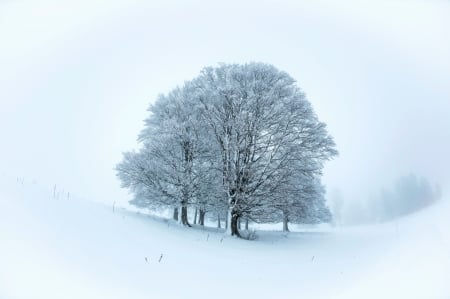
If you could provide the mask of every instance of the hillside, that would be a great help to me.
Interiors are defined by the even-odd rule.
[[[43,187],[36,182],[1,176],[0,184],[0,299],[45,298],[255,298],[447,298],[450,294],[450,236],[449,201],[443,201],[428,209],[398,221],[377,226],[303,231],[286,234],[280,232],[258,231],[258,241],[248,241],[231,238],[213,229],[187,229],[175,223],[118,208],[114,208],[63,194]]]

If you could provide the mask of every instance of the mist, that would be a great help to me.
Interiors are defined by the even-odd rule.
[[[131,196],[121,188],[114,169],[124,152],[139,146],[136,140],[147,114],[147,108],[157,96],[196,76],[202,68],[222,62],[235,63],[258,61],[269,63],[289,73],[306,93],[321,121],[327,123],[330,134],[334,136],[340,155],[325,166],[324,179],[331,205],[335,194],[348,206],[377,202],[380,190],[392,188],[400,178],[413,174],[446,194],[450,181],[448,155],[450,151],[450,86],[448,79],[450,68],[450,1],[249,1],[244,3],[235,0],[210,3],[199,1],[184,2],[180,1],[119,1],[104,3],[100,1],[80,1],[70,6],[53,1],[0,1],[0,134],[2,142],[0,149],[0,172],[8,176],[34,180],[51,188],[55,185],[85,198],[106,203],[119,202],[125,205]]]

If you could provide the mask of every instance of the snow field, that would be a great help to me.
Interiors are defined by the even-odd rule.
[[[54,197],[52,188],[43,188],[36,182],[8,178],[3,175],[0,186],[0,298],[46,298],[202,298],[206,297],[227,298],[232,294],[239,298],[447,298],[450,294],[450,237],[449,202],[442,201],[424,211],[398,221],[375,226],[301,231],[287,234],[273,231],[258,231],[258,241],[248,241],[232,238],[213,228],[184,228],[174,222],[88,201],[71,195]]]

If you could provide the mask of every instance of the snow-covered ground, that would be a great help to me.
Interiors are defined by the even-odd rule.
[[[374,226],[303,231],[286,234],[279,232],[259,231],[257,242],[234,239],[212,229],[187,229],[172,222],[84,200],[61,192],[54,197],[52,187],[45,188],[36,182],[1,176],[0,183],[0,299],[105,298],[290,298],[450,298],[450,203],[444,200],[421,212],[395,222]]]

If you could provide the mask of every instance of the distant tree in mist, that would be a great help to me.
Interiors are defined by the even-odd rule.
[[[174,209],[174,217],[181,208],[181,223],[189,226],[187,209],[191,207],[199,212],[199,224],[204,224],[205,217],[219,221],[225,216],[229,234],[238,236],[241,219],[257,222],[284,222],[283,229],[288,231],[288,222],[301,223],[316,223],[331,220],[331,214],[325,204],[325,190],[320,181],[324,162],[337,155],[333,139],[327,132],[325,124],[319,121],[309,102],[290,76],[270,65],[259,63],[252,63],[243,65],[221,65],[215,68],[205,68],[198,77],[173,90],[166,95],[161,95],[152,106],[139,140],[143,146],[139,152],[125,153],[123,161],[116,167],[123,186],[130,189],[136,197],[130,202],[141,207]]]
[[[438,186],[433,187],[427,179],[423,177],[418,177],[411,173],[410,175],[404,176],[398,179],[395,183],[394,187],[389,191],[385,190],[381,192],[379,204],[382,206],[378,208],[380,209],[382,214],[380,218],[387,220],[415,212],[428,206],[440,198],[440,190]]]
[[[432,204],[441,198],[441,191],[438,185],[433,186],[425,177],[418,177],[415,173],[400,177],[396,180],[391,188],[383,188],[376,194],[372,194],[367,200],[363,200],[351,202],[346,202],[343,209],[344,221],[347,224],[375,223],[380,222],[387,221],[416,212]]]

